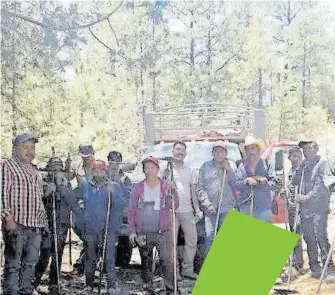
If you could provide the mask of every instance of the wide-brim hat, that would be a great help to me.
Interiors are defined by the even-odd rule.
[[[258,150],[263,150],[265,147],[265,143],[260,139],[258,139],[253,136],[247,136],[245,139],[245,141],[244,146],[247,147],[251,145],[255,145],[260,149]]]
[[[227,142],[220,140],[215,142],[214,141],[213,148],[213,149],[217,147],[220,147],[226,150],[227,152]]]

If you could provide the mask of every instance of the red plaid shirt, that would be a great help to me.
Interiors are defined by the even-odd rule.
[[[32,166],[28,168],[24,166],[17,160],[14,158],[1,164],[2,194],[2,210],[1,215],[3,218],[13,213],[14,221],[18,224],[29,227],[47,227],[47,219],[42,199],[43,197],[43,183],[42,178],[37,169]]]

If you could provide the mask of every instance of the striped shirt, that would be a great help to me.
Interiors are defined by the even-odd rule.
[[[18,224],[29,227],[47,227],[47,219],[44,205],[42,200],[43,196],[43,180],[37,169],[32,166],[29,168],[24,166],[17,160],[14,158],[1,164],[2,194],[2,210],[1,215],[3,218],[13,213],[14,221]]]

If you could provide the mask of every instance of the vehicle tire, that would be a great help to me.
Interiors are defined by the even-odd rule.
[[[116,250],[116,260],[115,262],[117,267],[126,267],[129,265],[132,254],[132,248],[129,242],[129,240],[128,236],[120,236],[118,240],[118,244]]]

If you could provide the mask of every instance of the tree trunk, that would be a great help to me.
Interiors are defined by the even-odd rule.
[[[263,69],[259,68],[259,75],[258,84],[259,88],[258,93],[259,91],[258,95],[259,93],[259,107],[262,108],[263,108],[263,102],[262,87],[263,89],[262,80],[262,70]]]
[[[306,93],[306,46],[304,43],[304,52],[303,59],[302,76],[302,106],[305,107],[307,106]]]

